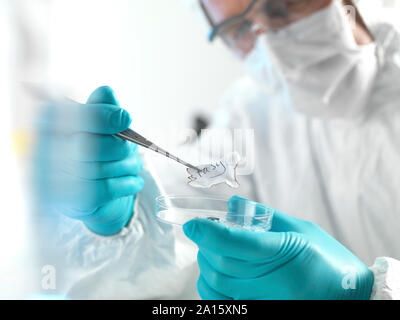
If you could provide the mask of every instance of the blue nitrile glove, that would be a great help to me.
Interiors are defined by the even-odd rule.
[[[47,105],[39,120],[39,131],[35,162],[35,185],[42,203],[71,218],[80,220],[91,230],[97,234],[107,236],[116,234],[125,226],[132,216],[135,196],[143,188],[143,179],[138,176],[142,168],[142,163],[136,145],[112,135],[127,130],[131,123],[131,118],[127,111],[120,108],[113,92],[109,87],[99,87],[90,97],[85,105],[74,103],[64,103],[54,102]]]
[[[369,299],[374,281],[373,274],[361,261],[342,245],[315,224],[288,216],[275,210],[272,229],[268,232],[256,232],[247,230],[230,228],[222,224],[210,220],[200,219],[189,221],[183,228],[186,235],[199,246],[198,261],[200,269],[200,277],[198,283],[198,289],[200,296],[204,299],[263,299],[267,300],[288,299]],[[227,205],[235,209],[235,202],[244,198],[232,197]]]

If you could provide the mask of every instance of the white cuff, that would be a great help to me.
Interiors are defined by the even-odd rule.
[[[376,259],[373,266],[369,268],[374,274],[375,279],[370,300],[400,300],[400,261],[390,258],[385,257],[381,257]]]

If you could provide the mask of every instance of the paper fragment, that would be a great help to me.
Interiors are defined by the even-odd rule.
[[[235,152],[225,157],[221,160],[211,164],[196,166],[200,170],[196,170],[188,167],[187,172],[190,174],[189,179],[189,185],[196,188],[210,188],[216,185],[224,183],[233,188],[238,188],[239,184],[236,177],[236,170],[238,166],[240,159],[240,155],[236,152]]]

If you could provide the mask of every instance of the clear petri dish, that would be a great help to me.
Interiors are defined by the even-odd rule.
[[[274,209],[265,206],[252,201],[245,200],[239,198],[229,202],[228,199],[186,196],[160,196],[156,198],[156,218],[160,221],[164,223],[180,226],[191,220],[200,218],[213,220],[224,224],[231,227],[256,231],[267,231],[271,229]]]

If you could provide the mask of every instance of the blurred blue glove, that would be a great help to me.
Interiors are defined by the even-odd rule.
[[[373,273],[353,254],[315,224],[290,217],[275,210],[271,232],[257,232],[246,230],[229,228],[222,224],[209,220],[200,219],[189,221],[183,228],[186,235],[199,246],[198,261],[201,273],[198,283],[198,289],[200,296],[204,299],[216,300],[225,299],[263,299],[267,300],[288,299],[369,299],[374,281]],[[241,208],[234,203],[244,198],[232,197],[227,205],[231,208]],[[257,210],[267,207],[259,204]]]
[[[109,87],[99,87],[90,97],[86,105],[82,105],[75,103],[50,103],[45,109],[39,120],[39,132],[35,160],[35,185],[42,203],[71,218],[81,220],[91,230],[100,235],[109,236],[117,233],[125,226],[132,216],[135,196],[143,188],[143,179],[138,176],[142,168],[142,163],[138,154],[137,145],[125,141],[112,135],[126,130],[131,124],[130,115],[124,110],[120,108],[113,92]]]

